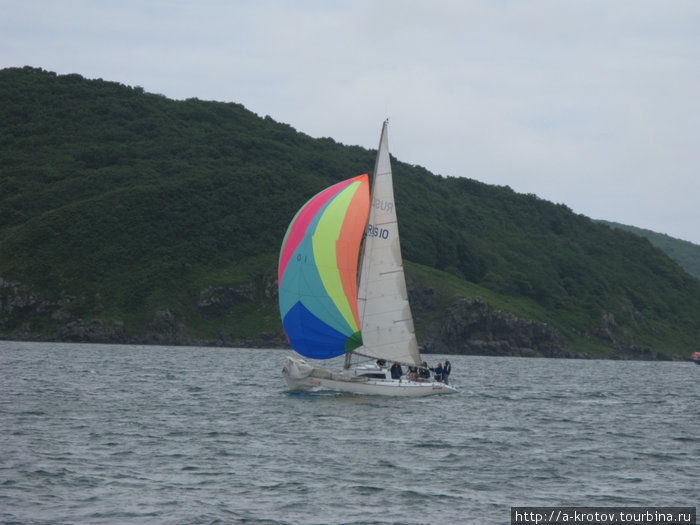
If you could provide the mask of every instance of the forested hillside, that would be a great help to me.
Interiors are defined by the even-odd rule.
[[[700,280],[700,246],[684,240],[674,238],[666,234],[654,232],[650,230],[608,221],[601,220],[597,222],[603,223],[611,227],[622,229],[646,238],[655,246],[665,252],[668,256],[679,264],[689,273]]]
[[[279,245],[289,222],[300,205],[330,183],[373,170],[375,152],[305,135],[267,117],[261,118],[237,104],[195,100],[177,101],[120,84],[28,68],[0,70],[0,338],[90,341],[284,345],[276,305],[276,267]],[[447,179],[398,161],[394,162],[397,207],[418,333],[427,350],[515,355],[615,355],[647,358],[687,355],[700,339],[700,283],[645,239],[577,215],[564,206],[478,182],[479,172]]]

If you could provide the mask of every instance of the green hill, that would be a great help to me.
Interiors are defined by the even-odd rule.
[[[276,267],[279,245],[289,222],[300,205],[330,183],[372,170],[375,152],[305,135],[267,117],[261,118],[237,104],[195,100],[177,101],[120,84],[27,68],[0,70],[0,329],[1,338],[97,341],[283,345],[284,339],[276,307]],[[418,167],[395,161],[396,195],[404,253],[419,337],[429,350],[520,355],[616,354],[623,356],[685,356],[700,338],[700,283],[643,238],[595,222],[560,205],[466,178],[442,178]]]

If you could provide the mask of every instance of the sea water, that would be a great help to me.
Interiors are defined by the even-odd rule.
[[[126,346],[0,342],[0,523],[166,523],[337,524],[510,523],[510,506],[696,506],[700,496],[700,366],[685,362],[628,362],[452,356],[452,380],[460,394],[414,399],[325,394],[292,394],[280,374],[286,351],[225,348]],[[431,366],[446,356],[424,356]]]

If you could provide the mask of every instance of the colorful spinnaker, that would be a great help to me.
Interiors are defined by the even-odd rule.
[[[314,196],[297,213],[288,228],[280,252],[278,279],[279,287],[279,306],[284,328],[292,348],[301,355],[317,359],[326,359],[342,355],[360,346],[362,342],[357,304],[357,270],[359,251],[369,212],[369,180],[366,174],[336,184]]]

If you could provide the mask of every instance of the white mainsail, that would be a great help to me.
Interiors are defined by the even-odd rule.
[[[363,345],[354,351],[366,356],[407,364],[420,365],[421,361],[406,286],[400,245],[387,133],[387,121],[382,130],[374,172],[369,215],[361,266],[358,290],[358,305]]]

